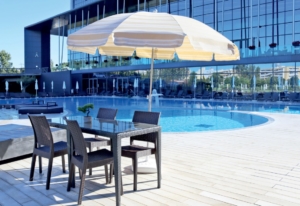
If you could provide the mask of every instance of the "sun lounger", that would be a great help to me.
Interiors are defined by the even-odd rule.
[[[63,113],[63,107],[59,106],[38,106],[34,107],[22,107],[18,109],[18,113],[21,114],[50,114],[59,113]]]

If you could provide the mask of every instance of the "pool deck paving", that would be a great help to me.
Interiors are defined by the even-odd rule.
[[[133,192],[133,176],[128,168],[131,163],[130,159],[122,158],[124,193],[121,199],[123,205],[216,205],[220,206],[233,205],[252,205],[273,206],[278,205],[287,206],[300,205],[300,115],[275,113],[258,113],[270,118],[269,122],[262,125],[241,129],[221,131],[180,133],[162,133],[162,187],[157,189],[156,174],[138,174],[138,191]],[[39,175],[37,163],[33,182],[28,181],[31,162],[31,158],[24,159],[0,165],[0,205],[76,205],[80,180],[77,171],[76,178],[76,188],[66,192],[68,173],[63,174],[61,167],[61,158],[55,158],[52,173],[50,190],[45,189],[47,169],[47,160],[43,158],[43,174]],[[114,182],[105,185],[104,171],[103,167],[93,169],[93,176],[87,175],[82,205],[115,205]],[[28,119],[18,120],[12,118],[6,120],[0,120],[0,125],[15,124],[30,125]],[[126,137],[121,144],[128,144],[130,140]],[[0,118],[4,115],[10,115],[1,113]]]

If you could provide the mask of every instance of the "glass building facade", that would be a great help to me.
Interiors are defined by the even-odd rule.
[[[203,22],[221,33],[237,45],[240,50],[241,60],[233,62],[201,62],[181,61],[175,57],[172,61],[155,60],[154,88],[162,91],[183,89],[187,93],[202,93],[206,91],[220,91],[235,92],[239,91],[250,94],[265,92],[279,92],[283,91],[296,92],[300,90],[300,6],[300,1],[296,0],[121,0],[106,1],[96,0],[71,0],[71,9],[77,9],[76,13],[65,17],[68,21],[68,35],[87,25],[105,17],[124,12],[151,11],[165,12],[177,15],[187,16]],[[135,56],[129,57],[102,56],[98,54],[92,55],[72,51],[68,51],[68,65],[73,70],[88,70],[92,74],[94,73],[93,69],[97,69],[97,74],[91,75],[86,75],[87,80],[97,78],[97,91],[108,90],[107,78],[117,78],[123,89],[125,82],[131,85],[132,75],[140,78],[140,88],[144,88],[149,75],[149,71],[142,69],[150,65],[150,59],[141,59]],[[99,68],[103,68],[105,72],[99,73]],[[158,82],[161,78],[163,83],[161,87]],[[196,88],[193,87],[196,78]],[[90,91],[94,89],[89,86]],[[97,77],[106,77],[102,79]]]

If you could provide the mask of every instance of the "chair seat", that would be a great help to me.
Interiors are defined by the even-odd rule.
[[[111,144],[109,139],[106,139],[98,137],[95,138],[93,137],[89,138],[84,138],[85,142],[87,147],[91,147],[92,148],[96,147],[109,146]]]
[[[154,148],[150,148],[137,145],[129,145],[127,146],[122,146],[122,156],[130,158],[133,158],[138,157],[136,158],[147,156],[155,153],[155,149]]]
[[[110,151],[106,149],[100,149],[102,150],[98,150],[88,153],[87,154],[88,157],[87,168],[89,168],[110,164],[113,162],[113,153]],[[75,165],[80,166],[83,162],[83,157],[78,155],[79,156],[73,156],[73,161]]]
[[[57,142],[53,144],[54,150],[54,157],[63,155],[68,153],[67,148],[67,143],[63,141],[59,141],[61,142]],[[38,155],[45,157],[48,157],[50,153],[50,147],[48,146],[41,146],[43,147],[36,148],[35,147],[34,152]]]

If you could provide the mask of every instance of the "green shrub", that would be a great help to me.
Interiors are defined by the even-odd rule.
[[[85,115],[88,116],[89,116],[90,110],[91,109],[95,108],[93,107],[95,106],[91,103],[87,103],[89,104],[85,104],[84,106],[80,107],[79,105],[78,110],[79,111],[80,111],[87,114]]]

